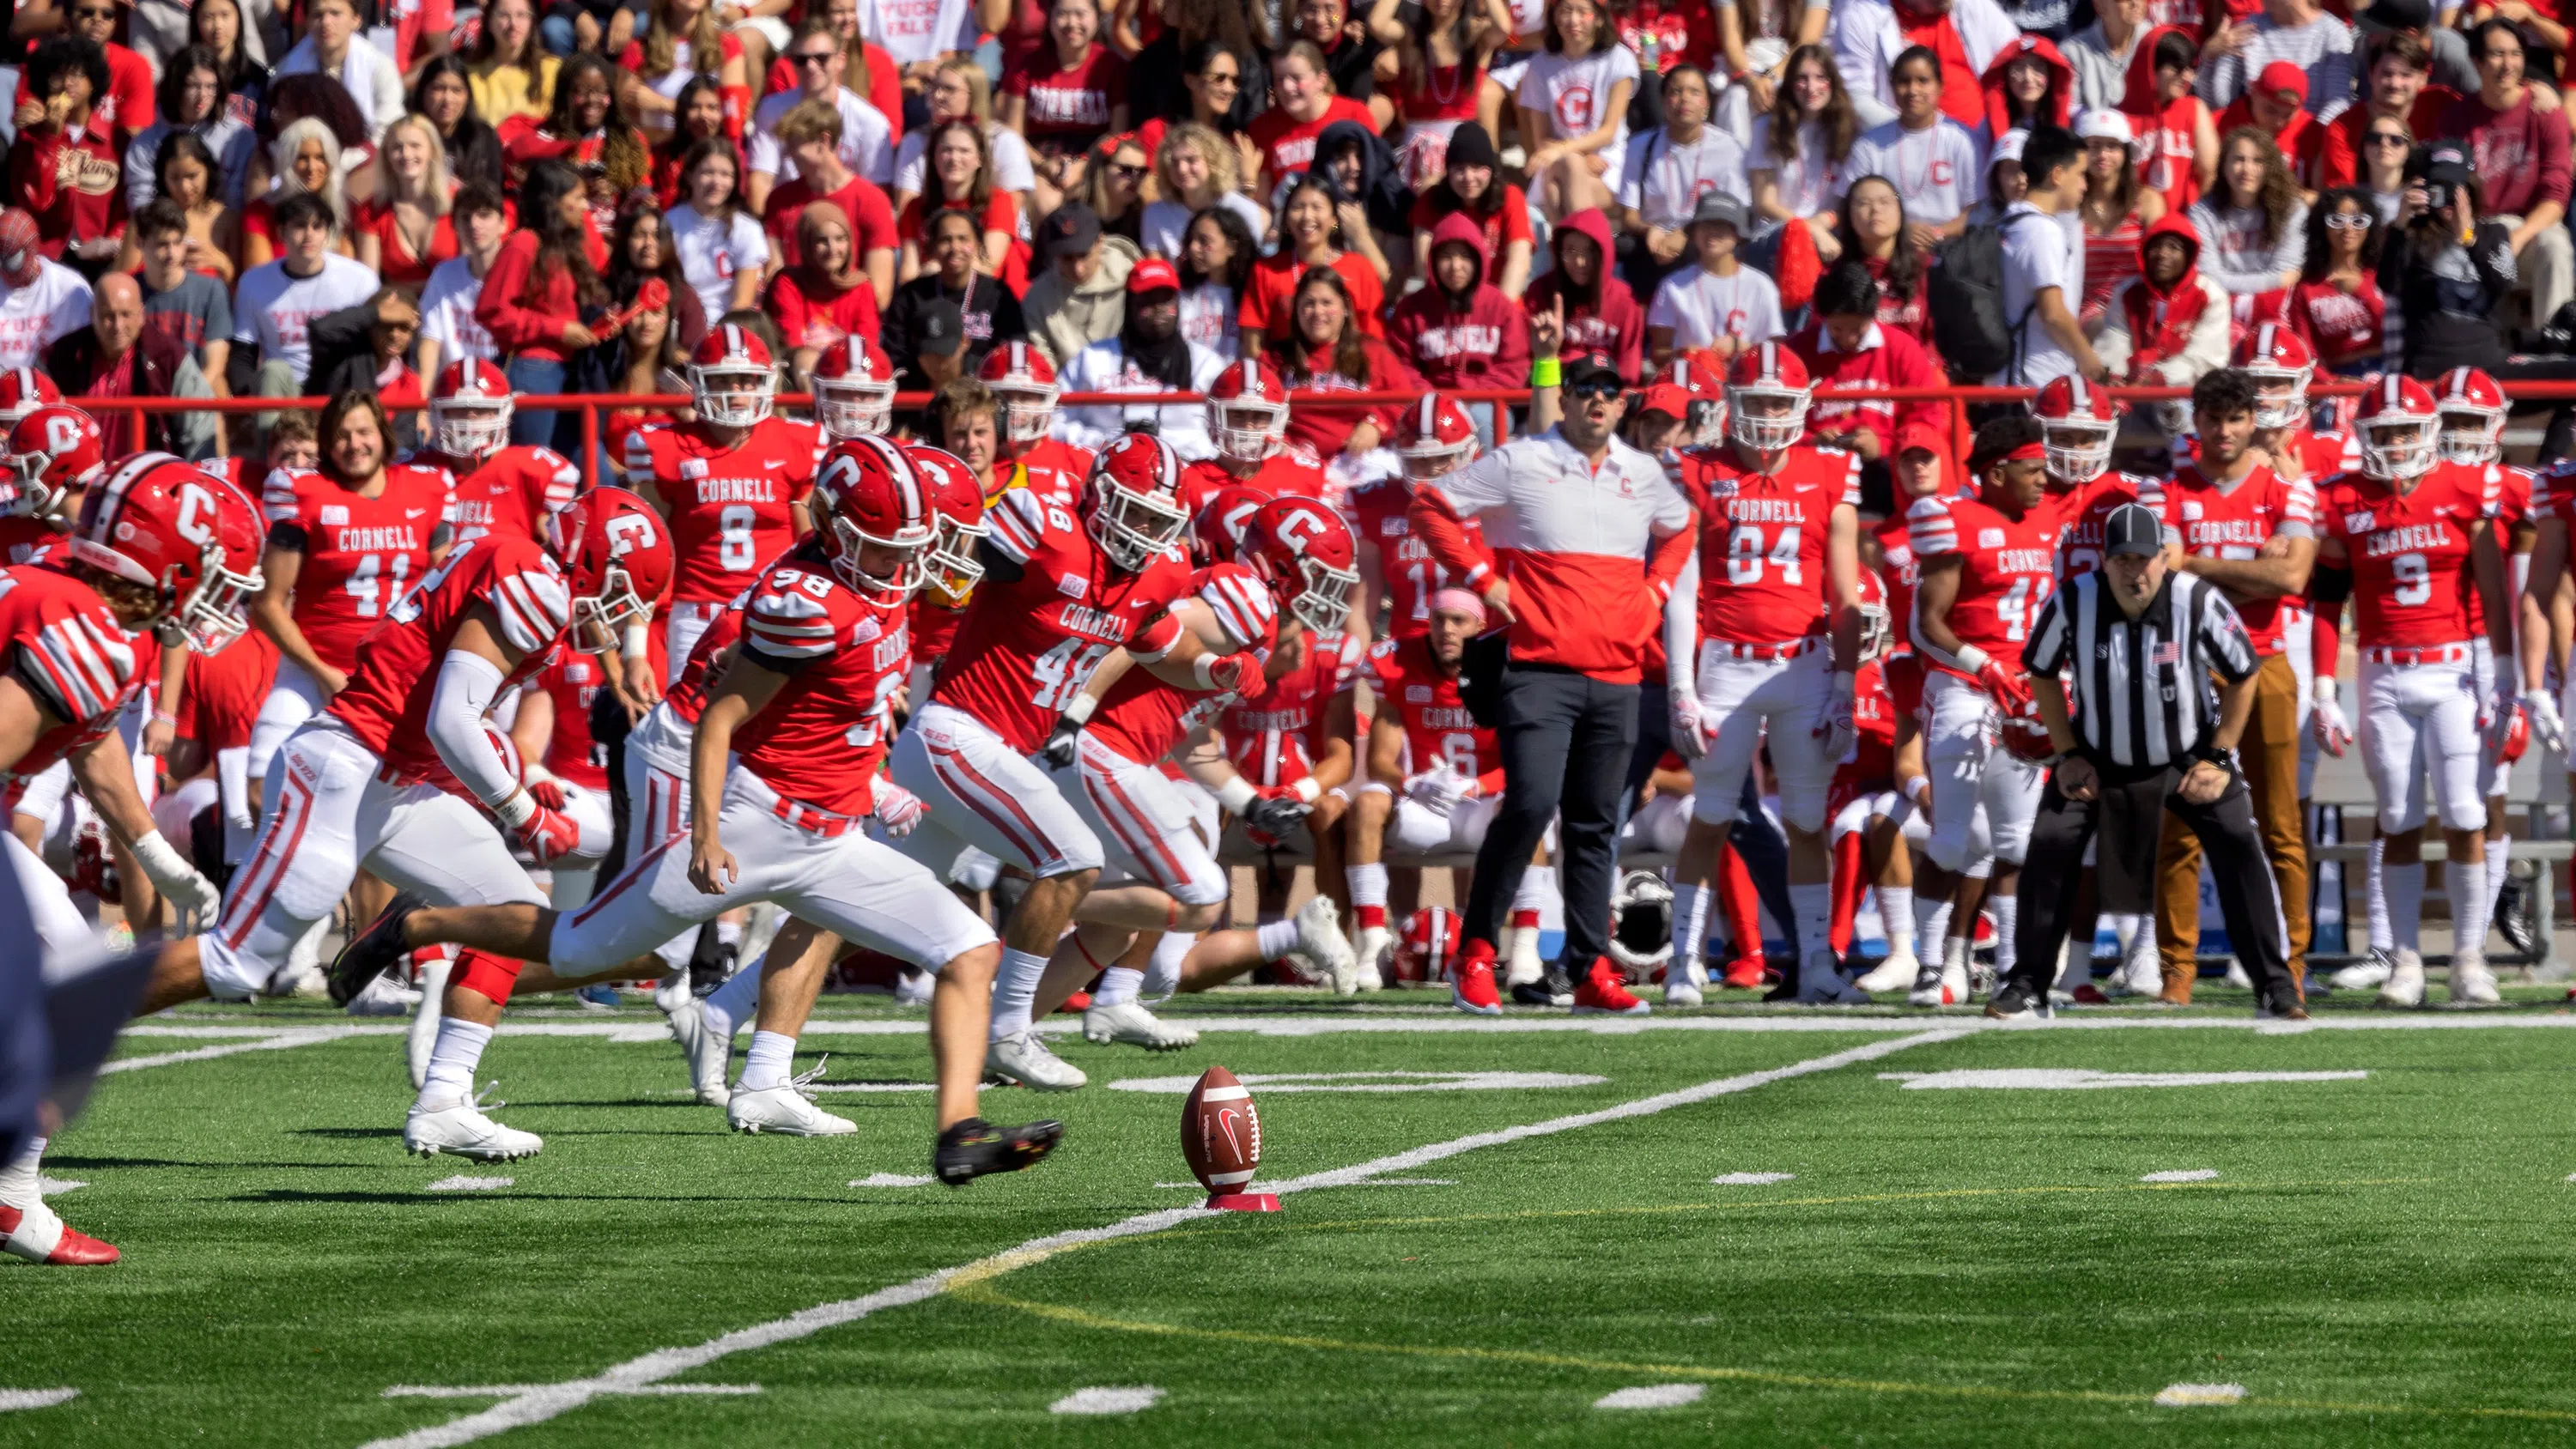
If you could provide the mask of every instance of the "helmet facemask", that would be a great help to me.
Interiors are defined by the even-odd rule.
[[[2417,478],[2430,470],[2439,459],[2438,418],[2401,415],[2361,421],[2362,473],[2377,479],[2392,480]]]
[[[834,440],[887,433],[890,425],[895,386],[891,381],[869,381],[852,378],[817,378],[813,381],[817,419],[828,437]]]
[[[40,453],[8,456],[4,461],[8,470],[16,475],[14,491],[4,506],[0,506],[0,515],[33,518],[49,518],[58,514],[65,499],[65,491],[49,487],[43,480],[43,475],[52,460],[48,456]]]
[[[1095,494],[1086,522],[1087,532],[1115,565],[1128,572],[1138,571],[1177,540],[1187,523],[1187,515],[1175,501],[1130,491],[1105,474],[1094,479]]]
[[[775,385],[773,374],[766,366],[741,362],[721,362],[713,364],[692,364],[689,373],[696,411],[702,420],[720,427],[749,428],[771,416]]]
[[[1239,399],[1209,401],[1210,429],[1219,455],[1227,460],[1248,465],[1263,462],[1275,452],[1284,433],[1288,408],[1283,402]]]
[[[2311,373],[2310,368],[2288,369],[2256,364],[2237,369],[2247,375],[2256,388],[2255,423],[2258,430],[2267,431],[2285,430],[2298,426],[2308,412],[2306,389]]]
[[[583,652],[604,653],[620,649],[623,629],[630,622],[649,618],[650,606],[635,591],[629,573],[619,564],[611,562],[602,569],[597,593],[573,598],[570,614],[571,629]]]
[[[1883,656],[1893,647],[1892,619],[1888,608],[1881,603],[1861,603],[1858,608],[1860,625],[1859,658],[1863,664]]]
[[[1689,446],[1712,446],[1724,440],[1727,432],[1727,410],[1722,400],[1711,398],[1693,398],[1687,406],[1687,414],[1683,421],[1683,437]]]
[[[1795,445],[1805,432],[1810,390],[1758,383],[1732,386],[1728,388],[1729,437],[1756,452],[1778,452]]]
[[[1301,556],[1298,561],[1302,582],[1302,589],[1289,603],[1289,612],[1303,624],[1318,633],[1338,633],[1347,623],[1350,599],[1360,581],[1355,571],[1335,568],[1313,557]]]
[[[514,407],[512,399],[467,398],[432,399],[429,405],[432,445],[438,451],[454,458],[481,459],[498,451],[507,444]]]
[[[1027,444],[1042,440],[1048,435],[1059,391],[1057,386],[1024,379],[987,383],[988,388],[1000,402],[1005,439],[1014,445]]]
[[[247,630],[246,603],[264,587],[264,575],[255,567],[246,574],[229,570],[221,545],[210,542],[204,546],[197,585],[166,617],[180,630],[191,652],[208,655],[220,653]]]
[[[1464,466],[1474,455],[1477,445],[1472,438],[1448,445],[1426,438],[1410,447],[1398,449],[1404,476],[1410,481],[1425,481],[1451,473]]]
[[[2495,461],[2501,456],[2501,436],[2506,419],[2502,411],[2466,405],[2456,400],[2445,400],[2440,413],[2439,453],[2443,461],[2479,467]]]
[[[2066,483],[2085,483],[2101,475],[2109,467],[2117,425],[2097,418],[2081,417],[2065,419],[2041,419],[2047,471]]]
[[[925,558],[925,585],[937,601],[952,607],[962,608],[986,571],[977,556],[977,546],[990,532],[982,523],[969,524],[955,518],[942,516],[937,523],[935,541],[930,545]]]

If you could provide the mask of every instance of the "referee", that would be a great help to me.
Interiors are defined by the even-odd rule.
[[[2017,963],[1985,1011],[1995,1019],[2043,1015],[2082,873],[2085,848],[2099,828],[2099,894],[2104,903],[2152,901],[2160,830],[2167,809],[2195,832],[2210,861],[2229,938],[2257,984],[2259,1016],[2305,1019],[2300,990],[2288,970],[2287,926],[2245,785],[2233,755],[2253,709],[2259,660],[2235,609],[2215,586],[2169,568],[2162,522],[2150,509],[2130,503],[2108,516],[2103,567],[2072,580],[2042,605],[2023,651],[2034,698],[2058,754],[2034,825],[2022,880]],[[2074,675],[2074,722],[2062,675]]]

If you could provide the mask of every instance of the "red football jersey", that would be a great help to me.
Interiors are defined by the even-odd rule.
[[[2255,559],[2261,546],[2276,535],[2313,536],[2316,522],[2316,491],[2312,480],[2283,481],[2267,467],[2256,467],[2233,486],[2223,490],[2193,466],[2183,466],[2164,487],[2167,524],[2180,530],[2184,552],[2201,557],[2240,560]],[[2269,597],[2233,600],[2258,655],[2273,655],[2281,650],[2280,598]]]
[[[2172,526],[2161,481],[2115,471],[2108,471],[2063,493],[2052,493],[2046,503],[2055,509],[2062,528],[2057,544],[2058,574],[2060,584],[2101,567],[2107,518],[2114,509],[2134,502],[2147,507]]]
[[[811,491],[825,444],[815,426],[772,417],[752,428],[737,446],[719,447],[704,423],[646,425],[630,437],[626,465],[630,480],[649,479],[672,528],[676,567],[673,597],[682,603],[729,601],[797,540],[791,506],[804,500]]]
[[[536,684],[548,694],[554,704],[554,726],[543,761],[545,768],[564,781],[597,791],[606,791],[609,784],[604,755],[592,738],[590,722],[592,703],[608,682],[597,659],[575,651],[562,651],[562,657],[539,674]]]
[[[386,470],[382,493],[370,499],[314,471],[278,469],[264,483],[263,498],[271,545],[299,549],[303,557],[296,576],[292,618],[322,662],[345,673],[355,668],[358,645],[428,568],[430,539],[449,508],[449,476],[444,469],[397,463]]]
[[[1855,672],[1854,720],[1858,731],[1852,749],[1837,766],[1834,784],[1839,790],[1891,783],[1894,771],[1893,757],[1897,724],[1897,707],[1889,691],[1882,661],[1873,659]]]
[[[1030,489],[1010,489],[986,518],[991,549],[1023,570],[1016,582],[989,575],[981,581],[957,637],[957,647],[940,662],[932,699],[970,715],[1022,752],[1036,751],[1103,656],[1120,644],[1149,652],[1170,646],[1179,630],[1167,607],[1189,591],[1193,573],[1177,551],[1167,550],[1133,575],[1112,568],[1072,510],[1046,501]]]
[[[257,717],[272,689],[279,656],[275,643],[261,630],[246,630],[224,649],[212,655],[191,652],[187,659],[175,730],[177,738],[200,740],[210,753],[248,746]]]
[[[2475,593],[2471,530],[2491,517],[2496,507],[2485,468],[2440,462],[2403,495],[2389,483],[2352,472],[2328,480],[2318,494],[2319,525],[2325,539],[2343,541],[2352,571],[2357,643],[2363,647],[2417,647],[2463,643],[2478,634],[2470,600]]]
[[[787,682],[769,704],[740,727],[733,741],[737,760],[779,794],[841,815],[860,816],[872,811],[874,780],[892,729],[890,699],[907,678],[912,651],[902,605],[872,602],[840,582],[813,549],[799,549],[767,571],[754,588],[742,616],[744,650],[788,673]]]
[[[1882,560],[1880,572],[1893,634],[1892,654],[1911,653],[1911,622],[1914,596],[1921,576],[1911,543],[1909,519],[1902,512],[1875,525],[1873,532],[1880,546]]]
[[[1823,632],[1828,621],[1827,545],[1833,509],[1859,502],[1860,457],[1838,450],[1800,445],[1787,449],[1778,473],[1764,473],[1742,465],[1731,446],[1694,447],[1678,454],[1682,489],[1699,513],[1699,630],[1704,639],[1746,644],[1776,644]]]
[[[387,769],[406,783],[444,780],[445,768],[430,740],[427,727],[440,669],[458,625],[476,605],[488,603],[508,644],[524,655],[495,694],[500,699],[543,669],[570,624],[571,587],[555,560],[534,542],[495,533],[456,545],[409,596],[394,606],[365,641],[349,687],[326,707],[382,758]]]
[[[0,762],[6,802],[14,805],[28,777],[44,771],[71,751],[104,737],[129,699],[153,677],[159,655],[148,639],[129,634],[89,586],[54,564],[37,563],[0,570],[0,640],[6,640],[8,671],[58,723],[38,734],[18,759]]]
[[[1154,677],[1148,670],[1130,669],[1107,692],[1086,731],[1131,761],[1149,764],[1161,761],[1235,699],[1231,692],[1182,690]],[[1191,592],[1210,604],[1233,638],[1242,630],[1256,636],[1244,642],[1248,648],[1267,654],[1276,641],[1276,612],[1266,584],[1245,565],[1222,562],[1200,571],[1191,581]]]
[[[1270,683],[1260,696],[1235,701],[1222,712],[1219,723],[1228,757],[1239,773],[1259,787],[1290,786],[1309,775],[1325,747],[1328,707],[1333,697],[1354,685],[1363,653],[1356,638],[1341,634],[1311,636],[1306,666]]]
[[[33,561],[38,554],[67,536],[48,520],[16,515],[0,516],[0,565],[13,567]]]
[[[2020,674],[2020,646],[2027,637],[2029,624],[2053,588],[2058,514],[2044,501],[2017,520],[1981,500],[1934,497],[1917,500],[1907,512],[1910,542],[1918,567],[1954,552],[1963,559],[1957,592],[1946,622],[1961,642],[1982,649],[2016,675]]]
[[[417,465],[445,468],[451,476],[453,503],[448,520],[457,541],[497,532],[538,542],[541,519],[532,512],[530,499],[542,497],[553,510],[568,505],[581,489],[580,470],[571,461],[543,446],[509,445],[478,463],[425,449],[405,459]]]
[[[1413,529],[1407,512],[1413,489],[1403,478],[1381,480],[1352,491],[1347,499],[1355,538],[1378,547],[1381,573],[1389,599],[1389,635],[1398,639],[1417,638],[1427,632],[1431,597],[1454,580]],[[1470,542],[1491,568],[1490,554],[1484,544],[1480,523],[1469,519],[1464,526]]]
[[[1028,488],[1042,498],[1070,510],[1079,505],[1094,462],[1094,452],[1049,438],[1040,440],[1018,455],[996,459],[992,473],[985,481],[988,509],[1009,488]]]
[[[1360,672],[1382,710],[1392,709],[1406,736],[1410,769],[1419,773],[1444,762],[1453,773],[1486,782],[1488,790],[1499,789],[1501,761],[1495,733],[1477,725],[1463,703],[1456,674],[1440,670],[1424,637],[1382,640],[1369,649]]]

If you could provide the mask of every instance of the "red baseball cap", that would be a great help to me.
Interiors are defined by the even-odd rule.
[[[1130,272],[1124,288],[1129,295],[1140,295],[1158,290],[1179,290],[1180,282],[1176,269],[1169,260],[1156,256],[1147,256],[1136,262]]]
[[[2271,62],[2258,75],[2257,88],[2268,95],[2291,91],[2302,104],[2309,94],[2310,84],[2306,72],[2295,63],[2285,60]]]
[[[1692,395],[1680,385],[1660,383],[1645,388],[1639,395],[1637,405],[1639,412],[1661,412],[1677,421],[1688,418]]]

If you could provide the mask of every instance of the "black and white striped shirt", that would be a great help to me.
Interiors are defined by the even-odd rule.
[[[2218,589],[2195,576],[2174,572],[2152,602],[2132,620],[2110,594],[2107,575],[2095,570],[2072,580],[2044,601],[2024,648],[2024,664],[2032,676],[2073,676],[2070,705],[2088,754],[2096,763],[2148,769],[2175,763],[2209,738],[2219,721],[2212,671],[2233,684],[2261,666],[2239,614]]]

